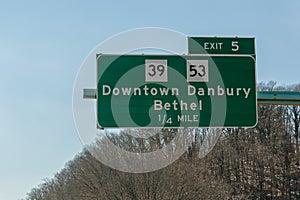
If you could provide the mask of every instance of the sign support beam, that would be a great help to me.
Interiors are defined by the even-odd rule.
[[[259,104],[263,104],[280,105],[300,105],[300,92],[282,91],[258,91],[257,96],[258,100],[257,98]]]

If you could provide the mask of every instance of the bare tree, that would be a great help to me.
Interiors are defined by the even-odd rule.
[[[223,129],[219,139],[215,146],[207,156],[203,157],[203,150],[214,140],[204,138],[215,137],[206,129],[200,129],[189,132],[187,138],[184,132],[174,129],[166,129],[158,131],[155,135],[149,138],[139,138],[125,133],[107,134],[107,138],[115,145],[125,150],[141,156],[146,152],[151,152],[171,143],[175,150],[181,146],[173,140],[175,135],[186,139],[186,145],[192,137],[190,146],[182,156],[174,163],[162,169],[147,173],[131,173],[121,172],[106,166],[97,160],[93,154],[106,147],[106,143],[101,138],[92,145],[87,147],[72,160],[66,164],[64,168],[51,179],[46,179],[39,185],[28,193],[26,199],[33,200],[50,200],[54,199],[65,200],[87,199],[130,200],[134,199],[139,200],[192,199],[300,199],[299,125],[300,106],[262,105],[258,105],[258,123],[255,128],[247,129],[242,128],[228,129]],[[101,156],[107,159],[116,160],[126,167],[132,161],[112,150]],[[259,90],[291,90],[291,88],[277,87],[275,82],[258,83]],[[292,90],[299,90],[300,85],[292,86]]]

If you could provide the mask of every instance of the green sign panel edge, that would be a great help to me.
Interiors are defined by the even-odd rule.
[[[178,57],[178,56],[179,55],[110,55],[104,54],[106,55],[97,55],[97,66],[99,61],[98,59],[104,56],[105,57],[112,59],[112,60],[117,57],[124,57],[124,56],[129,58],[129,57],[133,58],[134,57],[141,58],[145,60],[148,59],[159,59],[163,60],[167,57],[171,58],[174,57]],[[186,126],[189,127],[236,127],[252,127],[256,125],[257,121],[257,116],[256,107],[257,103],[256,98],[256,80],[255,63],[255,59],[251,56],[241,56],[244,57],[251,57],[253,60],[254,65],[253,67],[254,83],[254,87],[255,111],[255,123],[249,126],[237,125],[233,125],[215,126],[217,125],[209,126]],[[101,126],[100,122],[99,121],[99,114],[98,112],[100,111],[98,107],[98,99],[97,101],[97,120],[99,124],[99,126],[106,128],[127,127],[136,127],[134,126]],[[190,55],[188,56],[179,56],[179,57],[183,57],[187,58],[198,57],[195,55]],[[215,56],[211,57],[217,59],[217,57],[220,57],[220,56]],[[233,56],[225,56],[228,58],[233,58]],[[201,56],[199,57],[204,57],[209,58],[209,56]],[[99,94],[98,93],[98,98],[101,98]],[[160,126],[152,126],[155,127],[162,127]],[[99,71],[97,73],[98,77],[99,75]],[[99,66],[96,68],[99,70]],[[173,127],[177,127],[178,129],[178,125]],[[99,88],[97,87],[98,88],[97,93],[99,90]],[[140,126],[135,126],[138,127],[142,127]],[[169,126],[167,127],[171,127],[173,126]],[[221,56],[222,57],[220,58],[225,58],[223,57]]]
[[[188,53],[191,54],[218,54],[239,55],[251,55],[255,58],[255,38],[253,37],[188,37]]]

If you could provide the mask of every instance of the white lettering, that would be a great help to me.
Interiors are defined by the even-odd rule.
[[[170,110],[170,106],[171,107],[170,103],[166,102],[168,103],[165,103],[164,108],[166,110]]]
[[[199,100],[199,110],[202,110],[202,100]]]
[[[166,111],[173,110],[192,110],[202,110],[202,100],[199,100],[198,104],[195,102],[188,103],[182,100],[179,101],[179,103],[175,100],[174,100],[171,102],[169,102],[163,103],[162,100],[154,100],[154,110],[160,110],[165,109]]]
[[[179,89],[177,88],[173,88],[171,89],[172,93],[173,96],[177,95],[178,97],[179,93]]]
[[[150,92],[152,96],[153,94],[153,96],[157,95],[158,92],[156,88],[151,88]]]
[[[251,88],[248,88],[246,91],[246,88],[243,88],[243,90],[245,94],[245,98],[248,98],[249,93],[250,95]]]
[[[197,104],[195,103],[191,103],[190,106],[191,111],[192,110],[196,110],[197,108]]]
[[[198,88],[198,95],[201,96],[205,95],[205,92],[203,88]]]
[[[220,96],[224,95],[224,89],[218,85],[217,89],[218,93],[218,96]]]
[[[188,95],[195,95],[196,91],[196,88],[194,86],[188,85]]]
[[[102,95],[105,95],[103,96],[108,95],[109,95],[111,91],[111,89],[109,85],[103,85],[102,88]],[[106,90],[107,88],[107,92]]]
[[[143,89],[146,96],[150,95],[148,93],[148,89],[149,89],[146,84]]]
[[[131,88],[121,88],[123,95],[130,95],[131,92]],[[135,89],[137,89],[136,87]],[[138,89],[139,89],[139,88],[138,87]],[[135,90],[135,92],[136,92],[136,91]],[[139,93],[139,95],[140,95],[140,94]]]
[[[138,92],[138,95],[141,95],[141,89],[139,88],[134,88],[134,95],[137,95]],[[123,95],[125,95],[124,92]],[[129,93],[128,95],[130,95]],[[122,89],[123,89],[123,88],[122,87]],[[131,90],[130,89],[130,91],[131,91]]]
[[[154,100],[154,110],[162,110],[163,106],[162,108],[162,101],[160,100]]]
[[[223,43],[218,43],[219,44],[219,48],[221,51]]]
[[[170,88],[159,88],[161,96],[162,95],[168,95],[169,89]]]
[[[209,97],[210,95],[214,96],[214,88],[208,88],[208,93]]]
[[[114,95],[119,95],[120,91],[118,88],[114,88],[112,92],[113,92]]]
[[[229,96],[233,96],[234,95],[234,91],[233,88],[226,88],[227,94]]]
[[[199,120],[199,116],[197,115],[178,115],[177,117],[177,121],[182,122],[198,122]]]
[[[210,44],[208,43],[204,43],[204,49],[209,49],[208,45]]]
[[[242,89],[243,88],[238,88],[236,89],[237,95],[237,96],[241,95],[239,94]]]

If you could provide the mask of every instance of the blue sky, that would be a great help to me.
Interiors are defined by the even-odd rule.
[[[300,69],[299,59],[300,45],[300,1],[296,0],[284,1],[261,1],[257,0],[249,1],[230,0],[224,1],[161,1],[156,0],[148,1],[138,1],[134,0],[124,1],[34,1],[27,1],[8,1],[0,3],[0,154],[1,158],[0,171],[0,199],[10,200],[22,198],[32,187],[37,186],[45,177],[51,177],[62,168],[66,162],[73,158],[75,154],[81,151],[82,146],[74,125],[72,113],[72,91],[75,78],[81,64],[90,51],[100,42],[113,35],[129,29],[143,27],[161,27],[177,30],[187,35],[200,36],[256,36],[257,68],[257,81],[264,81],[274,80],[283,85],[299,83]]]

